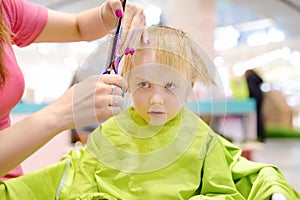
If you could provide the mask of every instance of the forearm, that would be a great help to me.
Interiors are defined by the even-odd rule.
[[[19,164],[46,143],[52,138],[67,127],[63,121],[62,122],[58,122],[59,117],[60,113],[56,112],[50,107],[42,110],[27,117],[8,128],[0,131],[0,141],[2,141],[0,147],[0,177],[6,174],[10,170]]]
[[[115,16],[110,16],[109,18],[109,14],[106,14],[105,8],[97,7],[96,7],[80,13],[76,16],[78,27],[79,33],[80,31],[81,40],[87,41],[91,41],[102,37],[109,33],[108,32],[108,31],[113,30],[115,27],[117,20]],[[99,12],[102,12],[102,17],[100,17],[101,13]]]
[[[119,75],[110,75],[96,76],[97,75],[88,77],[86,80],[76,84],[66,91],[64,95],[46,107],[26,118],[15,124],[11,127],[4,130],[0,131],[0,177],[25,159],[59,133],[65,130],[84,126],[98,122],[120,112],[123,103],[122,88],[126,90],[127,84],[125,80]],[[116,96],[119,100],[117,106],[111,103]],[[112,94],[112,85],[117,86],[118,90]]]
[[[77,14],[72,14],[64,13],[52,10],[48,10],[48,20],[46,26],[42,32],[34,42],[66,42],[87,41],[91,41],[103,37],[108,32],[103,25],[101,20],[99,16],[100,7],[96,7],[91,9],[90,9]]]
[[[49,9],[48,12],[48,18],[47,23],[40,35],[36,38],[35,42],[66,42],[87,41],[91,41],[102,37],[115,28],[117,24],[118,19],[122,18],[122,24],[124,22],[123,31],[127,32],[129,27],[131,30],[145,27],[146,22],[144,13],[142,9],[138,7],[131,3],[126,3],[126,11],[124,14],[122,11],[123,9],[121,0],[107,0],[103,5],[83,11],[77,14],[73,14],[60,12]]]

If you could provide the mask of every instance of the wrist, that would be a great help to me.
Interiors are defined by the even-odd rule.
[[[52,104],[56,104],[56,102],[54,103],[49,105],[43,109],[34,114],[35,118],[38,123],[44,124],[45,128],[45,130],[49,131],[54,136],[59,133],[68,129],[72,128],[73,127],[69,125],[73,123],[69,121],[73,120],[72,119],[72,116],[67,114],[68,113],[68,109],[61,108],[54,105]]]

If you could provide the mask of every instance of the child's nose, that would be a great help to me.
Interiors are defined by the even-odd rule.
[[[160,86],[155,86],[152,88],[152,92],[153,92],[150,100],[150,104],[153,105],[160,105],[164,104],[163,91],[164,93],[164,87]]]

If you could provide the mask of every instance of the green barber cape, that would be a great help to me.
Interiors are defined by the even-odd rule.
[[[78,199],[90,200],[95,199],[151,200],[158,199],[162,200],[183,199],[198,200],[202,199],[267,200],[275,192],[285,195],[288,199],[295,200],[300,199],[299,195],[287,182],[279,170],[275,166],[253,162],[241,157],[241,150],[213,132],[201,119],[185,108],[173,119],[163,126],[150,126],[138,116],[134,109],[130,107],[102,124],[93,132],[87,145],[82,149],[72,151],[63,157],[60,163],[42,169],[15,179],[11,179],[0,183],[0,199],[26,199],[30,200],[37,199],[47,200],[60,199]]]

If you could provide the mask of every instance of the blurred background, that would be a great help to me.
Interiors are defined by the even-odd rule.
[[[237,112],[232,111],[233,115],[218,116],[219,129],[217,131],[234,141],[245,131],[244,123],[251,125],[246,130],[256,134],[256,130],[252,129],[257,125],[252,115],[257,113],[252,103],[249,104],[250,92],[246,80],[245,72],[250,69],[255,71],[263,81],[258,88],[263,93],[262,112],[265,128],[266,139],[259,144],[245,145],[245,151],[250,159],[257,161],[271,163],[278,165],[295,188],[300,192],[300,160],[299,156],[300,150],[300,31],[299,23],[300,13],[300,0],[294,0],[201,0],[128,0],[144,8],[147,19],[147,26],[158,25],[167,25],[184,29],[202,45],[216,66],[224,88],[224,99],[235,106],[240,103]],[[101,40],[90,42],[66,43],[50,43],[34,44],[21,49],[17,47],[14,48],[19,62],[25,76],[26,88],[23,99],[23,107],[27,104],[42,105],[51,102],[59,97],[70,85],[77,70],[87,58],[100,44]],[[55,10],[75,13],[92,7],[99,6],[104,2],[99,0],[28,0]],[[37,168],[55,161],[61,156],[58,152],[54,159],[46,162],[40,159],[50,147],[45,147],[38,153],[24,162],[25,170],[30,171]],[[23,112],[22,105],[15,109],[16,115]],[[61,141],[62,150],[68,148],[68,142]],[[205,96],[199,94],[199,101],[204,100]],[[32,167],[34,162],[42,163]],[[222,121],[222,128],[220,128],[220,117]],[[250,110],[244,112],[246,106]],[[66,135],[67,141],[70,135]]]

